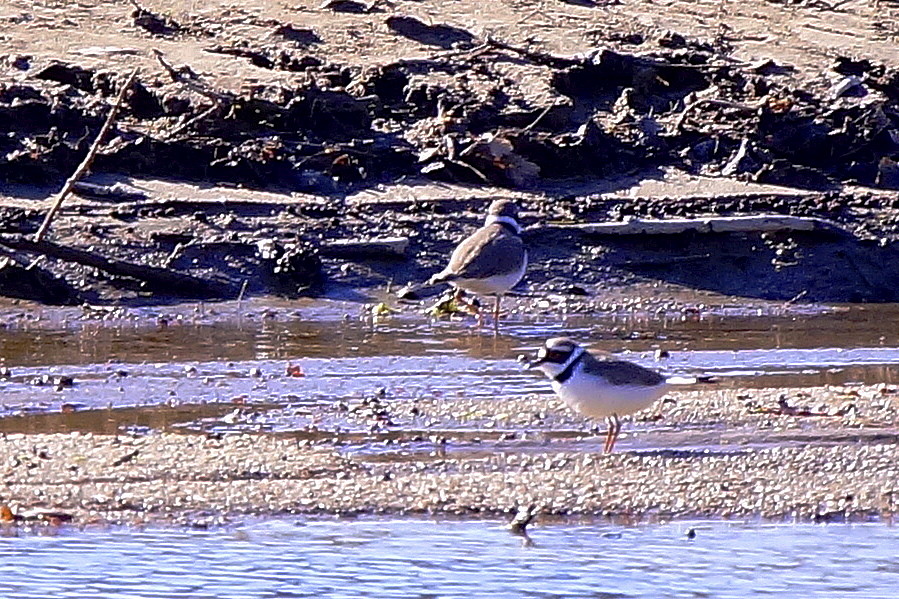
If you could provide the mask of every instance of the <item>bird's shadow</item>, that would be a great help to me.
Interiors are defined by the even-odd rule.
[[[722,457],[744,455],[750,450],[744,449],[648,449],[643,450],[637,449],[626,451],[626,453],[643,457],[655,457],[673,459],[691,459],[699,457]]]
[[[415,18],[406,16],[396,16],[386,19],[387,26],[396,33],[425,45],[437,46],[447,50],[459,44],[466,46],[472,45],[475,38],[472,33],[464,29],[444,24],[429,25]]]

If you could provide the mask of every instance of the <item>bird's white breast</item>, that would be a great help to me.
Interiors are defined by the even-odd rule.
[[[667,392],[669,385],[664,382],[654,386],[626,385],[613,385],[601,377],[587,375],[579,365],[572,376],[563,384],[553,380],[552,387],[557,394],[570,408],[583,415],[601,420],[614,414],[621,416],[634,413],[648,407]]]

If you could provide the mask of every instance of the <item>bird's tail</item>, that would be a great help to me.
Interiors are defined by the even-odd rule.
[[[424,283],[417,283],[411,282],[396,291],[397,298],[402,299],[415,300],[422,299],[419,294],[422,289],[443,283],[451,282],[456,279],[455,275],[443,272],[435,274]]]
[[[672,385],[676,385],[680,386],[683,385],[706,384],[716,384],[718,381],[715,377],[707,375],[702,375],[700,376],[671,376],[666,379],[666,382]]]
[[[443,283],[447,283],[451,282],[457,278],[457,276],[451,273],[441,272],[434,275],[427,281],[426,285],[429,286],[438,284]]]

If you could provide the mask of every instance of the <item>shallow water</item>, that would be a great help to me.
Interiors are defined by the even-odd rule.
[[[144,434],[154,430],[211,431],[245,430],[300,435],[335,402],[353,402],[382,393],[391,402],[423,398],[485,398],[549,392],[545,379],[521,370],[514,357],[539,345],[546,337],[564,334],[595,342],[593,346],[669,372],[713,375],[728,387],[782,387],[826,384],[899,382],[899,306],[883,306],[762,312],[739,309],[676,316],[626,315],[510,318],[496,337],[463,321],[436,322],[408,314],[377,320],[360,315],[358,306],[250,303],[238,313],[234,305],[134,310],[85,315],[73,310],[40,311],[8,318],[0,330],[0,354],[10,373],[0,381],[0,432],[83,431]],[[899,574],[899,537],[888,525],[747,525],[716,523],[651,524],[633,527],[591,522],[533,527],[534,547],[525,547],[498,522],[373,519],[352,521],[276,519],[208,530],[160,529],[143,530],[7,529],[0,541],[0,597],[717,597],[892,597]],[[441,430],[370,430],[337,421],[349,443],[341,449],[361,461],[425,459],[450,453],[545,452],[551,444],[578,451],[600,451],[601,437],[590,437],[584,426],[551,424],[533,435],[519,431],[510,439],[483,423],[441,423]],[[756,442],[750,429],[673,431],[663,423],[639,424],[642,433],[624,440],[624,450],[747,451]],[[805,444],[816,430],[786,430],[767,434],[768,443]],[[845,434],[883,436],[891,431],[858,429]],[[442,448],[430,439],[435,432],[452,437]],[[289,365],[300,366],[302,377],[288,375]],[[73,385],[57,384],[56,376],[72,377]],[[695,540],[684,537],[691,527],[698,531]],[[656,358],[656,350],[671,352],[668,358]]]
[[[514,357],[518,351],[538,345],[548,337],[566,335],[589,343],[597,349],[612,352],[644,352],[660,349],[673,352],[838,348],[899,348],[899,304],[818,307],[784,312],[744,308],[698,310],[674,314],[628,313],[513,315],[504,321],[497,337],[489,326],[477,331],[470,319],[430,321],[414,310],[373,320],[360,305],[331,302],[290,302],[261,298],[239,309],[235,303],[182,306],[165,309],[119,309],[100,312],[63,308],[10,312],[0,307],[0,353],[8,366],[37,366],[109,363],[234,361],[326,357],[357,357],[387,355],[422,356],[455,352],[476,358]]]
[[[514,358],[531,351],[547,337],[565,334],[594,343],[594,347],[667,372],[714,375],[724,387],[783,387],[827,384],[899,382],[899,305],[809,309],[783,313],[741,309],[692,312],[677,315],[627,314],[510,317],[495,337],[490,330],[476,330],[465,320],[432,322],[413,312],[373,320],[357,305],[259,300],[238,308],[235,303],[158,309],[138,309],[84,312],[79,309],[35,310],[8,315],[0,332],[0,354],[10,373],[1,380],[0,416],[0,430],[88,430],[113,433],[123,426],[162,427],[221,416],[231,404],[283,408],[262,430],[300,430],[310,422],[302,415],[315,405],[358,400],[383,389],[396,401],[428,397],[492,397],[549,392],[548,383],[537,374],[522,371]],[[287,376],[288,365],[300,366],[304,377]],[[58,375],[73,378],[72,386],[56,384]],[[144,409],[110,412],[108,408],[143,407]],[[657,359],[656,351],[668,352],[671,356]]]
[[[472,328],[470,320],[430,322],[413,311],[376,320],[353,304],[259,300],[241,305],[235,303],[121,310],[41,309],[7,314],[0,332],[0,353],[9,372],[0,382],[0,432],[88,431],[110,434],[159,430],[248,430],[303,434],[312,427],[363,435],[368,429],[339,418],[322,423],[319,415],[337,402],[353,403],[381,392],[398,403],[421,398],[496,397],[549,392],[547,381],[535,373],[522,371],[514,357],[530,351],[548,336],[566,334],[594,342],[595,347],[668,372],[714,375],[724,387],[777,387],[827,384],[893,382],[899,380],[899,328],[888,324],[899,320],[899,307],[810,308],[787,312],[732,308],[668,315],[642,314],[552,317],[539,315],[509,317],[498,334]],[[490,439],[481,430],[465,434],[466,425],[442,424],[459,441]],[[569,425],[550,432],[549,437],[563,439],[584,433]],[[715,438],[698,443],[743,443],[748,440]],[[289,365],[299,366],[304,377],[288,376]],[[406,431],[409,439],[437,431]],[[663,436],[642,438],[651,442],[671,442]],[[59,384],[59,376],[71,377],[74,385]],[[670,357],[657,359],[656,351],[670,352]]]
[[[11,598],[144,598],[175,597],[195,598],[292,597],[452,598],[587,597],[615,598],[734,597],[893,598],[899,574],[899,536],[894,528],[880,524],[806,525],[755,525],[712,523],[655,524],[632,527],[598,523],[531,527],[532,547],[504,529],[502,523],[486,521],[368,520],[297,520],[279,519],[208,531],[170,529],[91,531],[0,538],[0,596]],[[691,540],[685,534],[692,528],[697,535]]]

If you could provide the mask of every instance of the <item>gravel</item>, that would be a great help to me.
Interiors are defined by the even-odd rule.
[[[15,518],[57,521],[72,517],[77,524],[167,522],[206,526],[249,515],[308,514],[438,514],[478,517],[511,514],[532,503],[543,517],[620,517],[644,519],[699,517],[789,519],[825,521],[890,517],[899,487],[899,453],[896,390],[888,385],[770,390],[708,390],[673,393],[674,403],[661,404],[662,420],[652,412],[637,415],[626,427],[620,451],[610,456],[594,452],[599,442],[588,432],[590,423],[572,417],[553,397],[537,396],[492,400],[491,423],[512,432],[486,443],[470,436],[487,416],[487,400],[431,400],[389,405],[402,429],[405,418],[429,418],[450,438],[410,436],[389,442],[375,434],[365,441],[301,440],[288,436],[252,434],[115,436],[87,434],[11,434],[0,439],[4,483],[0,491],[0,502],[9,506]],[[807,406],[840,415],[806,417],[773,413],[783,395],[790,406]],[[468,436],[453,437],[452,427],[467,423]],[[545,419],[535,425],[532,415],[543,412]]]

